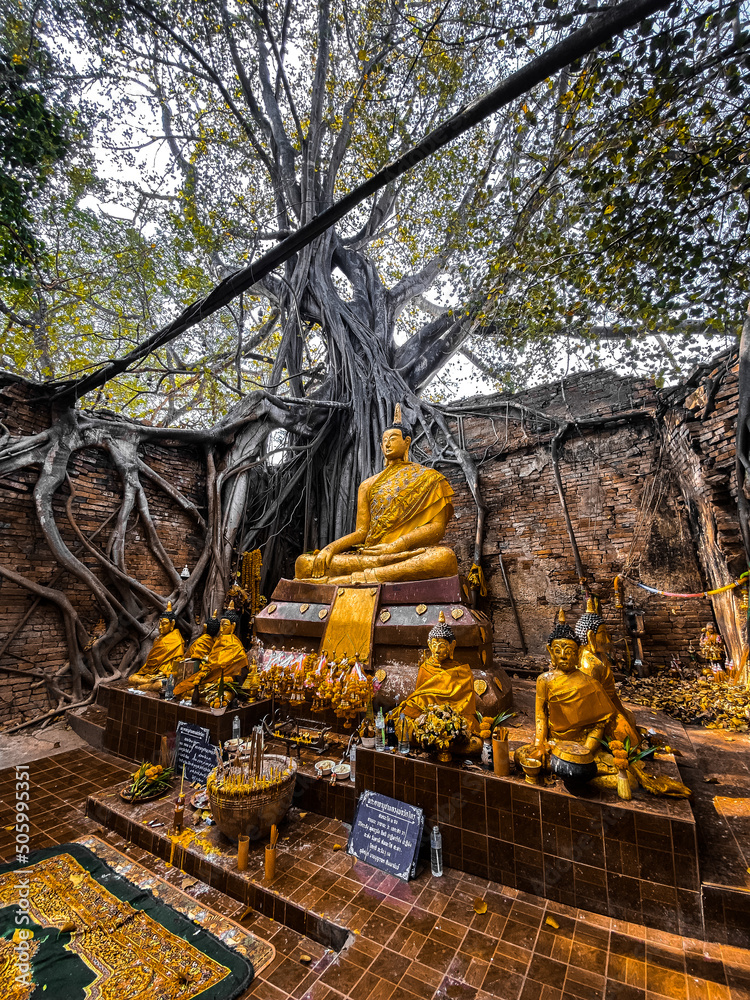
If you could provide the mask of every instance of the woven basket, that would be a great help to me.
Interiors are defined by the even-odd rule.
[[[288,757],[268,754],[264,758],[264,767],[281,767],[292,772],[274,788],[249,794],[240,798],[224,796],[219,789],[211,788],[208,793],[212,816],[220,831],[230,840],[236,843],[240,835],[247,835],[251,841],[261,839],[269,834],[272,825],[279,825],[291,806],[296,779],[297,762]]]

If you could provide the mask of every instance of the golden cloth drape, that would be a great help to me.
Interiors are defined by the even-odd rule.
[[[183,638],[179,630],[175,627],[168,633],[157,637],[143,665],[138,672],[138,676],[156,676],[160,674],[165,674],[175,668],[178,661],[184,659],[185,648]]]
[[[476,712],[476,697],[474,689],[474,679],[471,667],[467,664],[457,664],[451,661],[447,668],[442,668],[428,660],[420,666],[414,692],[404,701],[400,707],[408,718],[415,719],[433,705],[449,704],[468,720],[470,730],[475,730],[477,725]]]
[[[223,669],[225,678],[236,677],[248,664],[248,659],[245,650],[237,636],[233,634],[219,635],[215,640],[208,656],[206,666],[207,672],[205,681],[210,682],[219,678]]]
[[[191,645],[189,651],[189,657],[196,659],[203,659],[208,656],[217,637],[209,635],[205,630]]]
[[[378,604],[378,587],[366,588],[339,588],[337,596],[332,608],[320,646],[321,651],[325,650],[330,658],[337,658],[345,653],[350,657],[358,655],[362,663],[368,664],[371,656],[371,643],[373,620]]]
[[[370,513],[370,526],[365,541],[365,546],[396,541],[412,530],[428,523],[450,502],[454,491],[443,475],[435,470],[414,463],[388,465],[367,490]]]
[[[555,676],[548,682],[547,689],[548,695],[547,708],[550,735],[563,740],[576,740],[583,729],[590,728],[599,723],[605,724],[616,715],[616,709],[599,682],[579,670]]]

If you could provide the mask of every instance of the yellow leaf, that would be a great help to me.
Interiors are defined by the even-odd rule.
[[[300,961],[304,963],[308,963],[311,962],[312,958],[310,955],[306,954],[301,954],[300,957]]]
[[[544,923],[556,929],[559,929],[559,924],[552,916],[547,916]]]
[[[487,912],[488,907],[486,901],[480,897],[476,897],[474,901],[473,906],[474,912],[481,915]]]

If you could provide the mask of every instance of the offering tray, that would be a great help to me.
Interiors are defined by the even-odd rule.
[[[305,747],[318,754],[325,754],[328,741],[328,735],[331,731],[331,727],[318,720],[290,717],[282,718],[280,710],[276,710],[272,718],[267,717],[263,720],[264,730],[268,738],[279,740],[285,742],[287,756],[293,756],[292,748],[296,748],[298,757],[301,746]]]

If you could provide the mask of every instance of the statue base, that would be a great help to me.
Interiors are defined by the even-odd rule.
[[[376,707],[393,708],[414,690],[418,671],[430,630],[437,624],[441,610],[457,639],[454,661],[469,664],[474,674],[478,708],[483,715],[493,715],[510,708],[512,701],[511,681],[503,668],[493,663],[492,626],[489,617],[467,605],[468,587],[456,576],[430,580],[376,585],[366,584],[341,586],[280,579],[268,604],[255,618],[256,634],[268,648],[319,652],[337,596],[352,589],[364,589],[374,596],[370,640],[363,660],[368,670],[386,672],[374,700]],[[353,655],[357,649],[337,650]]]

